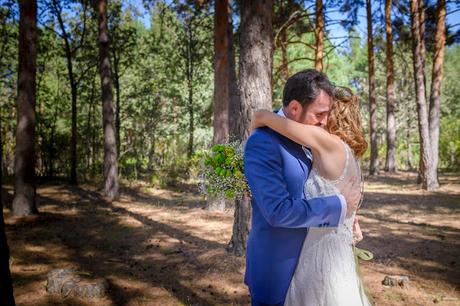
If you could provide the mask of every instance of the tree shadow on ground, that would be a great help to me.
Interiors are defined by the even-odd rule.
[[[382,209],[398,218],[401,214],[417,215],[421,215],[437,214],[449,216],[453,214],[460,215],[460,194],[453,195],[453,194],[438,193],[422,194],[406,194],[386,192],[379,192],[367,191],[364,196],[364,201],[362,205],[362,210],[367,209],[365,210],[369,213],[375,212]]]
[[[210,270],[218,271],[223,268],[200,262],[199,257],[205,254],[223,250],[225,245],[193,235],[171,225],[153,220],[145,216],[105,202],[98,192],[77,187],[63,186],[56,186],[50,196],[38,195],[38,206],[53,205],[57,208],[55,212],[42,212],[39,217],[33,220],[19,220],[7,225],[8,236],[15,236],[11,241],[27,241],[22,245],[11,244],[17,264],[30,262],[48,266],[52,269],[60,257],[65,257],[79,269],[107,279],[110,284],[109,299],[116,305],[125,305],[146,294],[142,290],[144,284],[160,288],[161,294],[172,296],[186,305],[245,304],[249,301],[247,295],[226,295],[211,285],[196,284],[189,286],[193,281],[203,279]],[[24,286],[40,278],[45,279],[45,275],[16,275],[12,276]],[[131,191],[131,195],[142,203],[150,206],[153,199],[145,194]],[[119,280],[125,280],[138,284],[138,289],[122,287]],[[63,246],[67,254],[52,254],[48,252],[57,246]],[[58,200],[53,196],[65,192],[72,196],[65,202]],[[127,216],[136,220],[141,224],[133,227],[123,222]],[[175,242],[169,243],[158,241],[153,237],[162,237],[166,240],[173,238]],[[159,296],[159,301],[149,300],[147,304],[161,303]],[[237,275],[233,282],[243,282]],[[173,206],[173,201],[167,202],[167,206]],[[159,197],[153,201],[165,201]],[[221,256],[232,256],[221,252]],[[180,269],[186,265],[188,269]]]
[[[417,181],[417,173],[412,171],[399,171],[396,173],[392,173],[380,172],[378,176],[365,175],[364,179],[368,183],[383,183],[390,186],[395,187],[409,187],[407,186],[419,188]],[[439,181],[440,185],[453,184],[460,184],[460,177],[459,173],[449,172],[439,172]]]
[[[413,272],[414,276],[421,277],[425,279],[442,280],[460,289],[460,230],[459,223],[455,220],[460,214],[460,194],[446,194],[441,192],[426,194],[397,194],[378,192],[366,192],[365,200],[358,214],[363,217],[361,223],[365,238],[360,246],[370,250],[375,254],[374,261],[389,266],[398,266]],[[447,219],[450,223],[446,224]]]
[[[204,208],[203,204],[190,197],[196,197],[196,194],[188,193],[171,192],[166,195],[152,195],[151,193],[140,191],[142,190],[131,188],[123,187],[119,190],[124,194],[130,197],[133,201],[142,203],[148,205],[158,207],[169,207],[173,208],[177,210],[187,210],[195,208]]]
[[[125,205],[111,204],[104,201],[99,192],[91,188],[52,185],[45,192],[38,192],[38,205],[42,212],[39,218],[9,221],[6,227],[14,258],[14,265],[34,269],[45,266],[47,271],[39,272],[21,270],[13,274],[16,287],[27,287],[40,280],[44,282],[48,271],[58,267],[62,263],[107,279],[110,283],[109,304],[120,305],[140,303],[139,298],[145,297],[144,304],[159,305],[165,301],[175,300],[187,305],[244,305],[250,303],[246,292],[228,293],[212,284],[201,281],[211,272],[221,274],[235,287],[242,284],[242,275],[238,271],[243,264],[243,260],[226,261],[233,256],[224,252],[225,245],[193,232],[192,225],[175,222],[164,222],[129,207],[131,200],[139,206],[194,213],[204,204],[191,194],[153,194],[134,188],[122,188]],[[423,215],[435,215],[439,218],[459,215],[460,195],[438,193],[422,194],[395,194],[380,192],[367,192],[361,213],[363,217],[362,226],[366,236],[361,246],[375,252],[375,262],[385,265],[402,267],[410,271],[413,275],[435,281],[440,280],[459,288],[460,233],[459,227],[419,221],[403,220],[400,216]],[[78,300],[48,296],[35,305],[59,304],[66,305],[84,305]],[[12,201],[11,190],[8,186],[6,201]],[[148,295],[145,291],[153,288],[159,291]],[[125,286],[123,282],[131,282],[132,286]]]

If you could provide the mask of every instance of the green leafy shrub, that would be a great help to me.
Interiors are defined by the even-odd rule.
[[[203,157],[202,186],[201,190],[204,194],[212,196],[223,196],[230,199],[250,192],[248,186],[244,173],[243,149],[241,144],[236,142],[225,144],[216,144],[209,150],[204,152]]]

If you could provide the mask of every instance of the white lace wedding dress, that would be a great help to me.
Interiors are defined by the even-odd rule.
[[[310,228],[303,245],[300,257],[285,300],[285,306],[352,306],[371,305],[364,291],[361,280],[357,272],[355,259],[352,249],[352,226],[355,213],[351,217],[345,219],[344,223],[335,228]],[[307,199],[340,193],[341,189],[350,178],[354,177],[361,178],[359,165],[348,145],[344,143],[346,154],[346,162],[342,175],[334,181],[323,178],[313,166],[304,188]]]

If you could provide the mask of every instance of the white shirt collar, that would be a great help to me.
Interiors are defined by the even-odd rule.
[[[284,112],[283,109],[284,108],[280,108],[278,112],[277,113],[278,115],[282,117],[286,117]]]

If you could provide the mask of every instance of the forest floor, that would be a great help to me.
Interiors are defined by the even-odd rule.
[[[248,305],[250,300],[247,289],[243,284],[244,258],[235,257],[224,250],[232,231],[233,210],[222,213],[207,211],[202,197],[190,186],[182,186],[179,191],[159,189],[140,185],[124,185],[120,200],[111,204],[105,202],[95,187],[87,185],[77,187],[55,184],[43,184],[37,189],[39,217],[17,219],[10,217],[10,209],[5,209],[7,236],[11,251],[11,265],[17,305]],[[424,192],[415,186],[415,173],[402,172],[395,175],[383,175],[377,178],[366,178],[365,200],[360,211],[360,221],[365,237],[360,247],[371,250],[375,256],[374,260],[360,264],[365,284],[376,305],[460,305],[460,175],[441,174],[442,188],[435,192]],[[110,287],[107,298],[84,302],[75,298],[64,298],[46,293],[46,276],[50,269],[72,267],[96,277],[106,277]],[[381,283],[385,275],[407,275],[410,279],[410,288],[384,287]],[[3,191],[7,204],[11,202],[13,191],[7,184]]]

